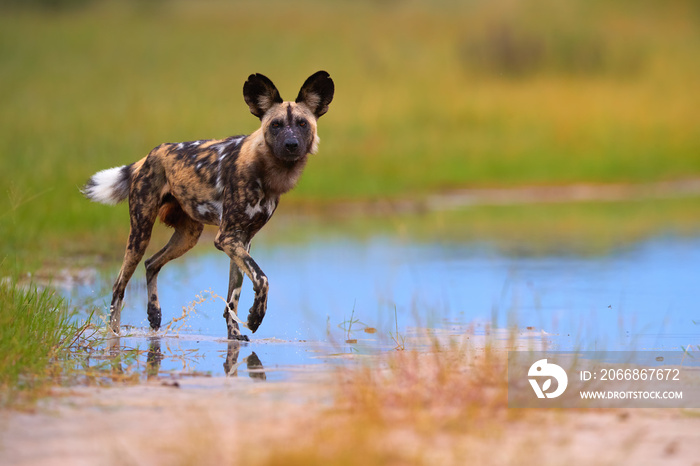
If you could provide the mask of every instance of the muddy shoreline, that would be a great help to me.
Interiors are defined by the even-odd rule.
[[[590,202],[627,202],[685,198],[700,196],[700,178],[683,179],[643,183],[575,183],[559,185],[533,185],[529,186],[455,189],[426,195],[415,199],[379,199],[360,201],[345,201],[341,200],[327,203],[321,202],[304,203],[300,202],[285,204],[286,214],[303,214],[321,213],[325,215],[339,215],[348,216],[364,214],[379,215],[404,214],[433,212],[471,207]]]

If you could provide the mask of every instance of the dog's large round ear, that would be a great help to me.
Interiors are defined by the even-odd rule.
[[[318,118],[328,111],[328,107],[332,100],[334,95],[334,83],[329,74],[325,71],[318,71],[309,77],[302,86],[296,99],[296,102],[305,104],[314,114]]]
[[[259,74],[251,74],[248,78],[243,87],[243,93],[245,101],[248,105],[252,114],[262,119],[266,112],[275,104],[283,103],[283,101],[277,89],[270,79],[263,75]]]

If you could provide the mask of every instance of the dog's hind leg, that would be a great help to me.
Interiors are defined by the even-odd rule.
[[[124,260],[121,269],[113,287],[113,293],[110,308],[110,327],[115,334],[119,334],[120,324],[120,319],[124,295],[126,287],[138,264],[141,260],[148,245],[157,210],[156,209],[152,218],[148,217],[141,223],[137,223],[132,219],[132,224]]]
[[[182,218],[175,227],[175,231],[166,246],[145,261],[148,296],[148,317],[151,328],[156,330],[160,327],[161,321],[161,310],[158,299],[157,286],[157,276],[162,267],[168,262],[181,256],[195,246],[203,230],[203,224],[188,217],[183,213]]]
[[[125,289],[137,266],[144,254],[149,243],[153,226],[158,214],[160,198],[160,188],[154,180],[155,176],[152,169],[146,169],[146,165],[132,182],[129,199],[129,207],[131,227],[124,258],[121,269],[113,287],[113,293],[110,308],[110,328],[115,334],[119,334],[121,313]]]

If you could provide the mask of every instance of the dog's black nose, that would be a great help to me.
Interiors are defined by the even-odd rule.
[[[290,152],[295,152],[298,148],[299,144],[297,139],[293,138],[289,138],[284,141],[285,148]]]

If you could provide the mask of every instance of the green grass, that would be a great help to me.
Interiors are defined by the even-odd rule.
[[[26,400],[26,395],[32,396],[50,380],[51,365],[62,357],[80,335],[83,328],[82,324],[76,323],[62,299],[49,289],[40,290],[35,287],[24,287],[11,280],[4,280],[0,285],[0,406]]]

